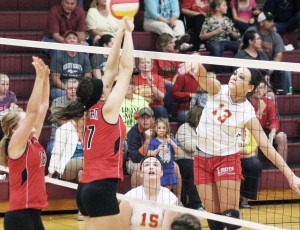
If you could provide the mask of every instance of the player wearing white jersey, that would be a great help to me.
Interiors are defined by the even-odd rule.
[[[120,203],[121,223],[122,229],[154,229],[170,229],[171,224],[173,220],[177,213],[162,208],[155,204],[151,205],[134,202],[135,201],[129,202],[124,200]],[[161,161],[157,157],[153,156],[148,156],[143,159],[141,163],[141,176],[143,179],[143,185],[131,190],[124,195],[127,196],[144,200],[154,201],[158,204],[177,205],[178,201],[175,195],[171,191],[164,187],[160,186],[160,178],[163,174]]]

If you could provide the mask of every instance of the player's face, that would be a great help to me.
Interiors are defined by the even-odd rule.
[[[229,87],[231,94],[231,95],[240,96],[242,97],[247,95],[247,93],[252,91],[253,87],[253,85],[250,85],[251,78],[251,74],[248,68],[238,68],[238,69],[234,71],[234,72],[230,78],[229,83]]]
[[[156,132],[158,137],[165,137],[166,135],[167,128],[165,124],[161,122],[159,122],[156,127]]]
[[[142,176],[148,178],[157,178],[157,176],[161,177],[162,175],[162,166],[158,159],[157,159],[154,157],[150,157],[145,160],[144,161],[143,163],[141,173],[142,171]]]
[[[62,0],[62,3],[61,1],[63,9],[67,14],[71,14],[74,10],[77,5],[77,0]]]

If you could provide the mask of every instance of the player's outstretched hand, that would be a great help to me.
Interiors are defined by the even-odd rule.
[[[33,61],[32,63],[35,69],[36,73],[36,77],[39,78],[43,78],[47,77],[48,78],[50,74],[50,72],[49,68],[44,62],[41,58],[34,56],[32,57]]]
[[[125,31],[128,32],[132,32],[134,29],[134,25],[133,18],[131,17],[124,17],[124,19],[123,19],[125,23]]]
[[[299,196],[300,194],[300,178],[295,175],[294,174],[289,182],[291,189],[293,189]]]

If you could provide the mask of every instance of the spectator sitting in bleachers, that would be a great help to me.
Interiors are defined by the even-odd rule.
[[[243,127],[237,135],[237,142],[239,146],[240,150],[240,154],[242,169],[242,174],[244,178],[241,184],[240,192],[241,192],[240,200],[241,198],[240,205],[241,208],[249,208],[251,207],[248,202],[248,199],[255,200],[257,199],[258,188],[259,184],[259,180],[262,170],[262,165],[261,161],[257,157],[257,144],[255,140],[249,131]]]
[[[143,108],[145,107],[149,107],[148,103],[143,97],[139,95],[134,93],[134,85],[133,78],[132,78],[128,87],[127,93],[124,100],[123,101],[120,110],[120,115],[121,115],[126,126],[126,131],[128,132],[137,122],[135,115],[137,113]]]
[[[233,57],[236,58],[244,59],[257,60],[261,60],[265,61],[269,60],[269,59],[265,53],[261,50],[262,48],[262,42],[259,34],[254,30],[248,30],[244,35],[243,37],[242,46],[238,53]],[[270,76],[268,74],[268,70],[264,69],[260,69],[261,73],[265,76],[265,80],[268,86],[268,91],[266,96],[272,99],[275,103],[275,95],[272,89],[269,81]]]
[[[277,114],[275,105],[273,101],[265,96],[267,90],[267,86],[265,82],[263,82],[257,87],[257,91],[251,96],[250,101],[254,108],[258,119],[261,125],[269,139],[270,142],[275,144],[278,152],[286,163],[288,153],[287,136],[283,131],[279,131],[279,120]]]
[[[116,34],[117,30],[119,26],[119,20],[112,16],[109,12],[107,8],[106,0],[93,0],[91,3],[90,8],[88,11],[86,18],[87,31],[90,37],[89,36],[88,42],[89,40],[90,45],[94,45],[98,39],[99,39],[105,34],[109,34],[113,36],[113,38]]]
[[[225,0],[213,0],[210,5],[211,15],[210,17],[207,17],[202,27],[200,35],[200,39],[205,42],[206,47],[209,52],[210,50],[211,56],[222,57],[224,51],[231,51],[235,53],[237,52],[240,45],[239,34],[234,25],[231,19],[224,15],[226,14],[228,9],[227,4]],[[218,65],[214,65],[213,70],[217,73],[224,72],[222,67]]]
[[[170,117],[171,117],[175,116],[177,106],[175,105],[175,101],[172,95],[172,88],[175,81],[178,75],[178,70],[180,63],[181,62],[169,60],[154,60],[153,65],[152,73],[157,74],[163,77],[166,90],[166,93],[164,97],[164,104]],[[171,53],[175,53],[175,40],[170,34],[166,33],[162,33],[158,38],[156,42],[156,47],[158,51],[163,52]]]
[[[71,78],[66,81],[65,86],[66,84],[65,91],[66,91],[65,95],[57,98],[52,101],[52,104],[50,109],[51,113],[52,114],[56,112],[57,108],[66,106],[69,101],[72,101],[77,99],[76,92],[78,85],[78,80]],[[53,121],[51,124],[51,133],[50,138],[47,144],[46,152],[48,161],[48,164],[51,158],[51,153],[53,148],[56,130],[59,129],[57,128],[65,122],[61,121]]]
[[[62,125],[56,130],[55,137],[54,146],[52,150],[50,163],[48,169],[48,176],[51,177],[60,178],[69,181],[74,181],[78,182],[83,168],[83,122],[83,118],[80,119],[68,121]],[[58,121],[52,121],[57,123]]]
[[[105,65],[107,61],[108,57],[108,55],[104,54],[100,54],[96,53],[98,54],[91,54],[90,60],[92,68],[93,73],[93,77],[99,79],[103,76],[105,68]],[[103,34],[100,39],[98,39],[94,45],[97,46],[102,47],[106,47],[111,48],[114,42],[114,38],[112,35],[108,34]]]
[[[193,159],[196,148],[198,141],[196,130],[199,123],[200,117],[201,117],[203,108],[197,106],[193,106],[188,112],[187,118],[187,122],[181,125],[177,131],[176,135],[176,139],[179,145],[183,150],[176,158],[176,163],[178,164],[182,177],[183,184],[182,187],[182,196],[181,200],[184,206],[188,208],[187,204],[189,203],[189,207],[196,210],[203,210],[202,203],[200,199],[198,194],[197,189],[194,183],[194,174],[193,170],[194,164],[194,159]]]
[[[188,112],[190,108],[192,98],[195,98],[198,91],[200,91],[198,82],[195,79],[190,73],[181,73],[176,79],[172,89],[172,94],[175,100],[175,103],[178,104],[177,117],[178,121],[184,124],[187,120],[188,114]]]
[[[130,175],[131,173],[131,187],[134,188],[142,184],[141,179],[139,175],[139,169],[141,160],[147,155],[148,147],[152,135],[154,123],[155,121],[153,109],[145,107],[138,111],[137,116],[137,123],[128,131],[127,136],[128,154],[130,159],[127,163],[127,170]]]
[[[9,79],[8,75],[0,73],[0,120],[1,120],[3,116],[9,112],[11,110],[18,107],[16,103],[17,103],[17,99],[15,93],[9,90]]]
[[[286,1],[278,0],[266,0],[264,7],[265,12],[271,12],[274,16],[274,20],[277,32],[281,34],[286,32],[290,32],[295,30],[298,29],[298,47],[296,48],[300,49],[300,1],[298,0],[284,0]]]
[[[144,97],[147,102],[154,112],[155,118],[161,117],[165,118],[169,117],[166,109],[164,105],[164,100],[166,89],[165,91],[164,79],[160,75],[152,73],[153,63],[152,59],[148,58],[140,58],[138,63],[140,72],[140,74],[134,76],[134,93]]]
[[[9,77],[5,74],[1,74],[0,72],[0,119],[1,121],[2,117],[10,111],[18,107],[16,103],[17,103],[17,99],[15,93],[9,90]],[[4,134],[3,133],[1,126],[0,127],[0,140],[1,140]]]
[[[231,0],[230,3],[231,10],[235,28],[237,28],[240,32],[242,34],[251,26],[255,24],[255,18],[259,15],[260,11],[256,4],[256,0]]]
[[[262,51],[268,56],[269,60],[278,61],[282,61],[283,52],[285,51],[285,47],[283,41],[281,37],[278,33],[274,31],[274,23],[273,19],[274,19],[272,12],[261,12],[258,16],[257,21],[259,23],[255,26],[250,27],[247,31],[250,30],[255,30],[259,34],[262,41]],[[267,75],[271,76],[271,83],[276,79],[274,78],[279,78],[281,83],[276,88],[280,87],[284,92],[285,94],[289,92],[289,88],[292,84],[291,79],[291,72],[287,71],[280,71],[274,70],[276,71],[269,70]]]
[[[209,8],[210,0],[181,0],[180,4],[181,10],[182,15],[183,15],[186,22],[186,26],[188,31],[192,31],[194,33],[193,40],[193,48],[196,52],[197,51],[199,50],[201,41],[199,36],[200,36],[201,29],[206,17],[209,10]]]
[[[48,42],[52,42],[65,43],[65,37],[66,32],[71,30],[76,32],[78,36],[80,44],[86,44],[85,39],[86,39],[85,34],[86,29],[85,14],[84,10],[81,7],[77,6],[77,0],[61,0],[61,2],[53,6],[48,13],[47,26],[44,31],[43,37],[43,41]]]
[[[65,82],[66,80],[72,78],[79,80],[83,77],[92,77],[92,70],[89,59],[87,54],[81,52],[67,51],[56,51],[51,58],[51,63],[50,67],[51,73],[51,77],[53,84],[51,91],[51,98],[54,99],[61,96],[65,95],[65,87],[66,89]],[[76,32],[72,31],[68,31],[65,35],[65,44],[78,44],[79,40]]]
[[[166,0],[162,1],[158,0],[145,0],[144,3],[145,4],[144,21],[143,27],[145,31],[153,32],[158,34],[167,33],[173,37],[177,39],[176,41],[176,49],[183,51],[190,48],[192,47],[186,43],[190,40],[190,36],[185,34],[185,30],[184,25],[182,21],[178,19],[180,15],[179,2],[178,0]]]

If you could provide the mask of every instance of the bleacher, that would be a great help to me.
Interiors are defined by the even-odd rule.
[[[7,1],[0,1],[0,37],[30,40],[41,41],[43,32],[47,22],[47,12],[49,8],[60,0],[11,0]],[[10,80],[10,89],[17,94],[19,106],[25,109],[34,83],[34,72],[31,56],[38,55],[49,62],[48,58],[37,49],[12,46],[6,46],[0,45],[0,72],[9,74]],[[295,94],[291,95],[277,95],[277,105],[280,116],[280,122],[281,130],[287,133],[289,140],[288,146],[289,150],[287,163],[296,169],[298,175],[300,175],[300,126],[299,122],[300,118],[300,94]],[[71,210],[76,209],[75,198],[75,191],[50,184],[47,184],[47,191],[49,199],[49,206],[47,210]],[[141,11],[135,16],[135,30],[133,34],[134,45],[136,50],[141,50],[154,51],[157,35],[152,33],[143,31],[143,12]],[[273,190],[277,189],[282,190],[289,188],[288,184],[278,169],[263,169],[260,188],[262,190]],[[9,194],[8,187],[8,180],[0,180],[0,212],[6,211]],[[284,61],[300,63],[300,51],[284,52]],[[45,146],[48,141],[51,129],[50,125],[46,122],[44,126],[40,141]],[[127,175],[124,182],[119,184],[119,193],[126,193],[130,188],[130,176]],[[294,92],[300,92],[300,72],[293,74],[292,79]],[[295,47],[297,34],[295,32],[283,35],[283,39],[286,44],[292,43]],[[217,74],[217,78],[223,83],[227,83],[231,74]],[[173,121],[171,124],[173,134],[175,134],[179,124]],[[224,57],[232,57],[232,53],[226,51]],[[201,55],[209,55],[209,52],[201,52]],[[262,159],[267,165],[267,160]]]

